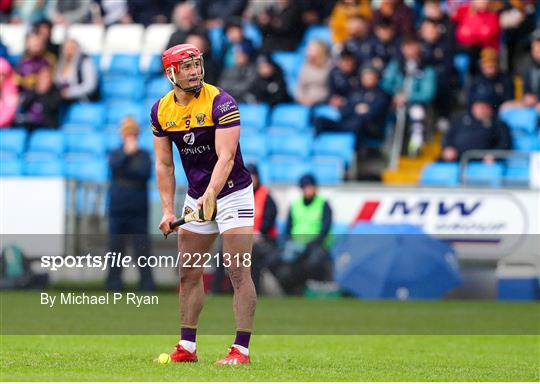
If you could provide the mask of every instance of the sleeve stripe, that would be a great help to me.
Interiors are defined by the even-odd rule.
[[[240,121],[240,117],[238,116],[234,116],[236,117],[233,117],[221,120],[218,121],[218,124],[223,124],[235,121]]]
[[[235,111],[230,112],[221,116],[220,119],[222,119],[230,116],[234,114],[239,114],[239,110],[235,110]]]
[[[220,122],[236,118],[240,118],[240,115],[238,114],[234,114],[236,115],[232,115],[224,117],[219,118],[218,122]]]
[[[226,123],[227,122],[236,120],[240,120],[240,117],[239,116],[236,116],[232,117],[224,119],[220,119],[218,122],[218,124]]]

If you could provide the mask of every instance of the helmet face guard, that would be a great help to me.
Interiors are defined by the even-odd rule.
[[[196,93],[201,89],[204,78],[204,60],[200,51],[194,46],[190,44],[182,44],[170,48],[163,53],[162,58],[162,62],[168,79],[173,85],[178,87],[188,93]],[[190,75],[178,76],[183,72],[182,67],[188,65],[196,66],[197,62],[200,64],[200,72],[196,76],[198,81],[197,85],[184,87],[178,82],[190,82]]]

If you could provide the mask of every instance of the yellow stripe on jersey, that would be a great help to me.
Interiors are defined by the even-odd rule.
[[[234,121],[240,120],[240,116],[239,115],[235,115],[223,119],[219,119],[218,124],[223,124],[228,123]]]
[[[235,120],[241,119],[239,114],[235,114],[237,115],[230,116],[226,118],[221,118],[218,120],[218,124],[221,124]]]
[[[220,120],[223,120],[227,118],[232,116],[233,115],[239,115],[239,111],[237,110],[230,112],[220,117]]]

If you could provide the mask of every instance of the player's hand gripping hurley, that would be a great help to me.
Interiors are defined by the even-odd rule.
[[[175,221],[170,224],[170,228],[174,229],[184,224],[194,221],[202,222],[215,220],[216,215],[217,211],[217,201],[215,192],[211,189],[209,189],[203,202],[201,207],[186,215]],[[166,239],[168,235],[164,235]]]

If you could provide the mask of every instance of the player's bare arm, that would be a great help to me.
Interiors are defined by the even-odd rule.
[[[209,184],[205,193],[197,202],[199,206],[201,206],[209,190],[213,190],[217,195],[222,189],[229,176],[234,164],[234,160],[237,149],[240,133],[240,127],[237,126],[229,128],[216,130],[215,137],[215,146],[218,159],[214,167]]]
[[[156,160],[155,164],[156,168],[157,183],[160,194],[163,214],[159,227],[163,234],[167,235],[173,231],[170,227],[170,223],[175,220],[174,207],[174,195],[176,186],[174,174],[174,166],[171,140],[167,137],[154,137],[154,148],[156,156]]]

